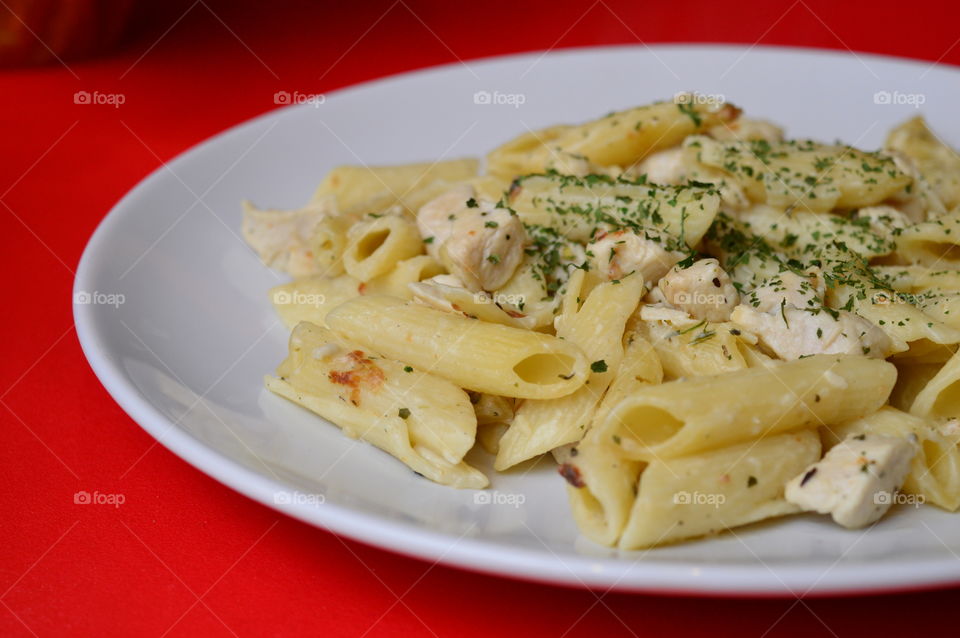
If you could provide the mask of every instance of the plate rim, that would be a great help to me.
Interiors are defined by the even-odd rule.
[[[331,533],[354,539],[370,546],[430,562],[503,577],[569,587],[669,595],[727,597],[802,597],[874,594],[932,589],[960,585],[960,569],[941,558],[910,559],[910,570],[898,570],[899,563],[831,567],[796,565],[769,567],[761,561],[745,565],[642,563],[645,552],[636,558],[572,556],[559,557],[545,546],[546,551],[504,545],[491,540],[473,539],[424,528],[405,521],[384,521],[378,516],[333,503],[316,506],[303,503],[275,503],[274,495],[290,486],[242,465],[185,431],[159,411],[110,357],[99,332],[93,305],[73,304],[74,324],[83,354],[102,386],[127,415],[160,444],[204,474],[260,504]],[[890,55],[808,47],[727,43],[619,44],[575,47],[487,56],[393,73],[328,91],[324,95],[342,95],[379,85],[443,72],[457,66],[482,65],[530,58],[571,56],[619,51],[696,50],[738,50],[848,58],[867,58],[918,66],[960,68],[954,65]],[[199,154],[226,139],[287,116],[294,109],[311,108],[306,104],[277,108],[237,123],[188,147],[169,160],[164,161],[126,193],[95,226],[78,263],[72,293],[94,289],[95,264],[114,227],[126,216],[136,214],[136,201],[194,154]],[[821,578],[833,571],[830,585],[820,586]]]

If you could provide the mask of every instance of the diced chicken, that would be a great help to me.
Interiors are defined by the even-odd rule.
[[[446,312],[481,320],[490,323],[495,323],[529,330],[535,327],[534,319],[511,308],[517,300],[515,296],[495,292],[479,291],[470,291],[455,275],[443,274],[422,281],[406,283],[415,302]]]
[[[519,217],[508,210],[490,205],[481,208],[469,209],[458,215],[451,235],[441,246],[441,261],[451,273],[457,275],[469,290],[496,290],[508,281],[524,258],[525,231]]]
[[[442,274],[417,282],[413,282],[406,284],[413,295],[414,301],[446,312],[457,312],[452,303],[444,293],[446,288],[463,289],[463,282],[453,275],[447,274]]]
[[[906,438],[872,434],[852,435],[828,451],[824,458],[809,467],[805,472],[788,482],[785,491],[786,500],[808,511],[830,514],[835,522],[847,528],[863,527],[881,518],[893,503],[895,493],[902,485],[911,468],[911,462],[918,449],[917,443]]]
[[[792,360],[810,354],[855,354],[881,358],[889,354],[893,345],[888,335],[878,326],[850,311],[828,311],[823,308],[824,283],[818,269],[814,268],[804,274],[785,271],[771,278],[758,288],[742,296],[742,303],[731,312],[730,321],[743,330],[751,332],[757,336],[760,344],[781,359]]]
[[[667,303],[666,298],[658,286],[654,286],[643,298],[643,302],[646,304],[651,305],[655,304],[666,307]]]
[[[593,174],[611,174],[616,175],[620,170],[613,166],[613,170],[594,164],[588,160],[585,156],[573,153],[559,151],[552,154],[545,168],[554,170],[563,175],[572,175],[580,177]]]
[[[420,208],[417,215],[417,225],[422,238],[427,242],[426,247],[428,254],[436,260],[440,260],[440,247],[449,237],[453,231],[454,222],[458,214],[467,209],[467,202],[476,195],[475,189],[469,184],[460,184],[443,194],[429,201]]]
[[[742,210],[750,207],[751,203],[744,190],[743,186],[726,171],[718,167],[707,165],[700,161],[705,148],[722,149],[719,142],[705,135],[690,135],[683,141],[681,152],[673,158],[677,165],[674,174],[677,178],[676,184],[695,182],[711,184],[718,190],[723,208],[728,211]],[[669,168],[664,158],[661,164],[663,170]]]
[[[485,200],[476,201],[474,188],[464,184],[426,203],[418,212],[418,227],[427,244],[428,253],[440,262],[471,291],[495,290],[508,281],[523,259],[526,236],[521,220],[510,211]]]
[[[856,219],[861,220],[865,220],[869,225],[870,230],[882,236],[889,236],[895,231],[901,230],[913,223],[906,215],[894,207],[886,205],[879,205],[877,206],[865,207],[858,210],[855,215]]]
[[[849,311],[837,311],[836,318],[824,310],[814,313],[785,304],[774,311],[764,312],[743,303],[733,310],[729,320],[739,328],[755,334],[762,345],[781,359],[790,361],[811,354],[856,354],[885,359],[892,348],[892,342],[884,331],[869,321]]]
[[[789,306],[800,309],[820,307],[825,290],[823,280],[818,269],[813,268],[805,274],[799,274],[789,271],[785,271],[767,280],[763,285],[744,295],[744,304],[748,304],[759,311],[768,313],[779,312],[783,305]]]
[[[672,251],[665,248],[666,238],[653,231],[637,234],[629,230],[620,230],[599,236],[587,247],[588,253],[592,254],[592,267],[610,279],[618,279],[633,272],[641,274],[647,286],[652,287],[678,262],[683,258],[683,254],[677,251]]]
[[[956,417],[951,417],[942,422],[937,424],[937,428],[940,434],[946,437],[960,439],[960,418]]]
[[[720,265],[717,259],[710,258],[697,261],[685,269],[675,266],[657,283],[667,303],[686,312],[695,319],[713,322],[727,321],[733,308],[739,304],[739,294],[728,275]]]
[[[242,234],[247,242],[256,252],[263,263],[269,267],[278,269],[296,277],[316,274],[317,268],[311,246],[311,242],[319,224],[326,215],[335,214],[335,205],[332,199],[322,199],[302,209],[292,210],[260,210],[247,201],[243,202]]]
[[[642,160],[635,168],[633,172],[639,175],[646,175],[648,182],[663,185],[678,185],[685,182],[689,165],[685,160],[685,148],[679,147],[654,153]]]
[[[709,130],[709,135],[715,139],[721,141],[762,140],[772,143],[783,141],[784,132],[782,128],[768,121],[756,119],[740,118],[731,123],[715,126]]]

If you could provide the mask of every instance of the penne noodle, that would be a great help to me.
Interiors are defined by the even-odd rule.
[[[864,527],[882,518],[896,489],[951,512],[960,509],[960,160],[918,116],[893,129],[880,152],[784,136],[784,129],[705,94],[678,93],[673,100],[621,110],[590,121],[530,130],[494,149],[484,158],[384,166],[338,166],[326,174],[308,205],[294,210],[258,209],[246,201],[241,226],[244,238],[263,263],[294,278],[269,290],[275,312],[291,331],[288,354],[266,387],[392,455],[431,481],[461,488],[485,488],[489,479],[463,459],[487,455],[498,473],[550,454],[563,478],[572,515],[584,538],[627,551],[677,542],[800,511],[827,513],[842,527]]]
[[[398,359],[449,380],[466,389],[509,397],[533,399],[557,398],[574,392],[586,382],[589,372],[589,362],[578,346],[553,336],[474,320],[384,296],[367,296],[354,299],[335,308],[326,317],[327,326],[344,336],[388,357]]]
[[[705,234],[718,210],[720,202],[719,195],[708,186],[663,187],[610,179],[595,179],[553,175],[534,175],[518,180],[511,188],[508,201],[525,223],[552,228],[571,240],[588,242],[601,229],[627,228],[661,230],[677,238],[682,237],[687,246],[695,246]]]
[[[278,368],[276,377],[268,377],[266,384],[270,390],[313,411],[341,427],[348,436],[361,438],[388,452],[431,480],[463,488],[479,488],[487,485],[487,479],[478,471],[463,463],[463,457],[473,444],[476,431],[476,420],[468,396],[461,389],[446,381],[420,371],[408,372],[400,362],[375,357],[357,345],[341,339],[326,329],[304,322],[295,327],[290,339],[290,355]]]
[[[558,398],[524,401],[517,410],[510,427],[500,442],[495,469],[502,470],[566,444],[580,440],[586,432],[596,407],[610,384],[623,356],[622,337],[626,321],[637,305],[644,290],[643,279],[638,275],[631,275],[616,283],[610,282],[602,283],[593,289],[583,302],[582,307],[558,317],[557,337],[579,347],[591,362],[591,372],[588,381],[574,392]],[[571,280],[571,295],[575,298],[581,294],[579,284]],[[582,282],[586,273],[580,269],[575,276]]]
[[[380,206],[389,206],[418,188],[438,180],[454,182],[471,178],[477,175],[478,163],[475,159],[460,159],[446,161],[388,166],[343,165],[335,168],[326,175],[313,196],[314,201],[333,196],[341,212],[361,208],[364,202],[379,197],[384,198]],[[376,212],[369,209],[360,212]]]
[[[343,264],[347,273],[359,280],[365,282],[387,273],[401,261],[411,258],[423,252],[423,247],[417,227],[413,221],[399,216],[387,215],[359,223],[350,228],[347,237],[347,244],[343,254]]]
[[[801,430],[678,458],[651,461],[641,475],[637,497],[619,542],[620,549],[631,550],[665,544],[714,533],[766,519],[796,512],[798,508],[784,499],[784,485],[820,457],[820,439],[813,430]]]
[[[852,356],[817,355],[812,357],[765,367],[751,368],[715,376],[686,379],[643,388],[621,402],[607,417],[631,435],[623,440],[624,451],[633,458],[644,460],[670,458],[725,446],[802,427],[814,427],[861,417],[876,411],[886,400],[896,380],[896,367],[884,361]]]

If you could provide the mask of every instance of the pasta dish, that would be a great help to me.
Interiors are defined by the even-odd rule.
[[[528,462],[555,464],[580,532],[597,543],[629,550],[688,540],[774,517],[815,511],[850,529],[872,525],[894,506],[960,507],[960,157],[918,117],[894,128],[880,151],[786,137],[779,125],[745,116],[731,104],[681,93],[672,100],[615,112],[590,122],[526,132],[484,157],[392,166],[339,166],[326,175],[306,207],[272,211],[244,202],[243,236],[265,264],[292,277],[270,291],[270,300],[291,332],[288,355],[266,382],[266,388],[334,423],[347,435],[376,445],[426,479],[454,488],[484,489],[490,478],[463,459],[474,447],[491,456],[498,473]]]

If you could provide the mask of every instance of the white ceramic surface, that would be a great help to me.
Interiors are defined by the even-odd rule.
[[[262,389],[262,379],[285,356],[287,332],[273,314],[265,292],[282,278],[264,268],[239,237],[241,198],[278,208],[302,205],[327,170],[341,163],[392,163],[478,155],[528,128],[583,120],[687,90],[723,95],[753,115],[785,123],[789,133],[877,148],[890,125],[917,113],[915,103],[949,142],[960,143],[956,106],[960,101],[960,73],[955,69],[881,57],[800,50],[714,46],[659,46],[569,50],[454,64],[384,79],[327,95],[324,101],[279,109],[208,140],[153,173],[118,203],[90,239],[77,274],[74,292],[100,303],[75,303],[76,327],[87,358],[107,389],[128,414],[170,450],[228,486],[268,506],[330,531],[428,560],[522,578],[607,589],[726,594],[796,595],[897,589],[960,582],[960,518],[932,508],[899,507],[869,531],[844,531],[820,517],[804,516],[752,526],[711,540],[623,555],[580,538],[567,506],[563,482],[547,460],[491,479],[500,496],[485,504],[471,491],[457,491],[432,484],[382,452],[342,436],[335,427]]]

